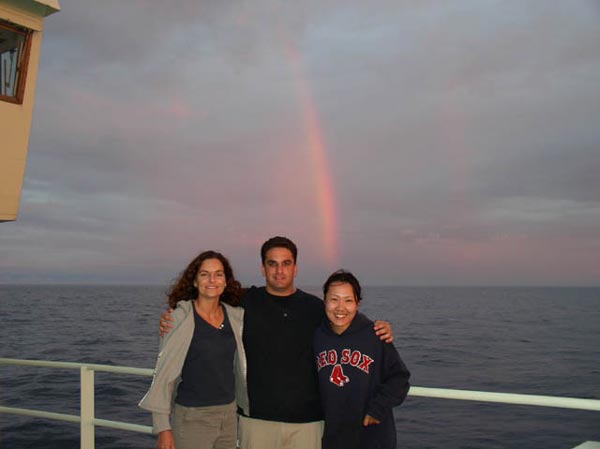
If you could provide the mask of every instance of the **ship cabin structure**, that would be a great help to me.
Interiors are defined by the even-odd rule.
[[[0,222],[13,221],[17,219],[23,181],[25,172],[28,146],[34,103],[35,90],[40,53],[44,18],[60,10],[58,0],[0,0]]]

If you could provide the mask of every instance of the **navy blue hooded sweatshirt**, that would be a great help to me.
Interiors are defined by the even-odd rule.
[[[359,312],[346,331],[339,336],[331,330],[329,322],[326,318],[319,328],[315,331],[313,347],[318,369],[321,400],[325,416],[325,425],[322,449],[396,449],[396,433],[392,408],[401,404],[408,393],[410,373],[401,359],[393,344],[384,343],[373,331],[373,322]],[[362,423],[366,413],[382,423],[364,428]]]

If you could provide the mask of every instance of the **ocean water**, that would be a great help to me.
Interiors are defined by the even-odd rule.
[[[392,323],[397,348],[412,373],[411,385],[600,399],[600,288],[446,288],[366,287],[361,310],[372,318],[385,319]],[[0,285],[1,357],[83,362],[153,368],[158,344],[157,319],[165,306],[164,288],[153,286],[20,286]],[[568,449],[588,440],[600,441],[600,412],[409,397],[396,411],[399,448],[471,448]],[[0,405],[40,409],[57,412],[79,414],[79,371],[0,365]],[[58,449],[79,448],[79,428],[77,424],[0,414],[0,448],[20,449],[37,448]],[[150,415],[136,406],[150,384],[150,378],[96,372],[96,417],[151,425]],[[125,431],[97,428],[96,447],[102,449],[155,448],[155,437]],[[307,288],[316,295],[319,289]]]

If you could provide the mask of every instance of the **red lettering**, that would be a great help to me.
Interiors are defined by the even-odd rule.
[[[326,364],[326,351],[323,351],[319,353],[318,360],[318,366],[319,370],[325,366]]]
[[[353,351],[350,357],[350,364],[353,366],[357,366],[360,361],[361,357],[361,353],[358,350],[354,350],[356,351]]]
[[[373,363],[374,359],[373,359],[368,356],[363,354],[363,357],[362,362],[358,368],[362,370],[367,373],[369,373],[369,366]]]
[[[342,351],[342,355],[340,363],[343,364],[348,364],[350,359],[350,350],[348,349],[343,349]]]
[[[327,364],[330,365],[335,365],[337,362],[337,352],[334,350],[329,350],[327,354]]]

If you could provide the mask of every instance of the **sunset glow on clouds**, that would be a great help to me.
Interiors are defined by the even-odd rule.
[[[299,284],[319,285],[333,268],[351,268],[367,284],[428,285],[598,285],[600,281],[600,57],[600,9],[590,1],[505,3],[481,1],[431,2],[278,1],[232,2],[134,2],[61,0],[62,11],[46,19],[26,177],[18,222],[0,224],[0,282],[166,283],[199,251],[211,248],[227,254],[243,282],[260,282],[259,244],[272,235],[287,235],[299,244]]]

